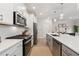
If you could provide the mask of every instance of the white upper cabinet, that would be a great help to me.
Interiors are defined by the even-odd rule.
[[[34,14],[29,14],[27,11],[27,6],[26,8],[25,4],[21,3],[2,3],[4,4],[0,4],[0,23],[4,23],[13,25],[13,11],[17,11],[21,14],[26,18],[27,28],[28,26],[30,30],[33,35],[33,22],[37,23],[37,20]],[[19,34],[21,32],[20,30]]]
[[[3,3],[1,4],[0,5],[0,15],[2,15],[2,17],[0,17],[1,18],[3,19],[0,19],[1,24],[2,23],[13,24],[13,16],[12,11],[13,13],[13,6],[12,8],[13,4]]]
[[[24,4],[22,3],[4,3],[0,4],[0,23],[12,24],[11,25],[13,24],[13,11],[17,11],[22,14],[22,15],[26,17],[27,15],[26,8]]]

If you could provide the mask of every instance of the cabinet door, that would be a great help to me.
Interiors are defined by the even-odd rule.
[[[61,43],[57,41],[54,39],[53,42],[53,55],[56,56],[60,56],[61,54]]]
[[[66,46],[64,45],[62,45],[62,51],[68,56],[79,56],[78,54]],[[62,54],[63,54],[63,53],[62,52]]]
[[[22,51],[23,51],[22,47],[22,43],[20,41],[20,43],[17,47],[17,56],[22,56]]]
[[[13,52],[9,55],[12,56],[22,56],[22,42],[17,43],[13,48]]]
[[[8,56],[9,55],[6,51],[1,53],[0,52],[0,56]]]
[[[67,55],[63,50],[62,52],[62,56],[67,56]]]
[[[18,43],[13,47],[13,51],[12,54],[9,55],[14,56],[22,56],[22,41]]]
[[[0,53],[0,56],[3,56],[3,53]]]
[[[50,37],[47,33],[46,35],[47,45],[50,46]]]
[[[52,36],[51,36],[47,34],[46,36],[47,42],[48,45],[51,52],[52,54],[53,52],[53,40]]]
[[[22,45],[22,41],[18,43],[4,51],[5,52],[0,53],[0,56],[22,56],[22,51],[23,53],[22,48],[23,50]]]
[[[17,48],[14,52],[13,50],[13,53],[9,55],[12,56],[17,56]]]
[[[48,34],[47,39],[49,47],[50,49],[51,43],[51,36],[49,35]]]
[[[2,16],[2,20],[0,20],[0,22],[8,24],[13,24],[13,4],[0,4],[0,13]]]
[[[5,56],[11,56],[11,54],[15,51],[13,50],[17,50],[13,47],[15,46],[13,46],[9,48],[4,51],[2,55]]]
[[[46,34],[46,37],[47,45],[50,45],[48,44],[49,40],[48,42],[49,38],[48,34]]]
[[[50,45],[50,49],[53,54],[52,50],[53,52],[53,39],[50,35],[50,43],[49,41]]]

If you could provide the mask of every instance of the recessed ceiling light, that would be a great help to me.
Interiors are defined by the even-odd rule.
[[[43,15],[43,13],[40,13],[40,15]]]
[[[63,12],[62,14],[61,12],[60,16],[64,16]]]
[[[60,15],[60,19],[63,19],[64,14],[62,12]]]
[[[54,17],[54,22],[56,22],[57,21]]]
[[[36,7],[35,6],[32,7],[35,11]]]

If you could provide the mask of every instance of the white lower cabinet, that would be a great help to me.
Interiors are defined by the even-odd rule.
[[[22,48],[23,50],[22,45],[22,41],[18,43],[4,51],[0,53],[0,56],[22,56],[23,55],[22,52],[23,52]]]

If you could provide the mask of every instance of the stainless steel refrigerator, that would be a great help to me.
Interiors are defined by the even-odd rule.
[[[37,23],[33,23],[33,37],[34,41],[33,39],[33,44],[36,45],[38,40],[37,39],[37,34],[38,32],[37,27]]]

